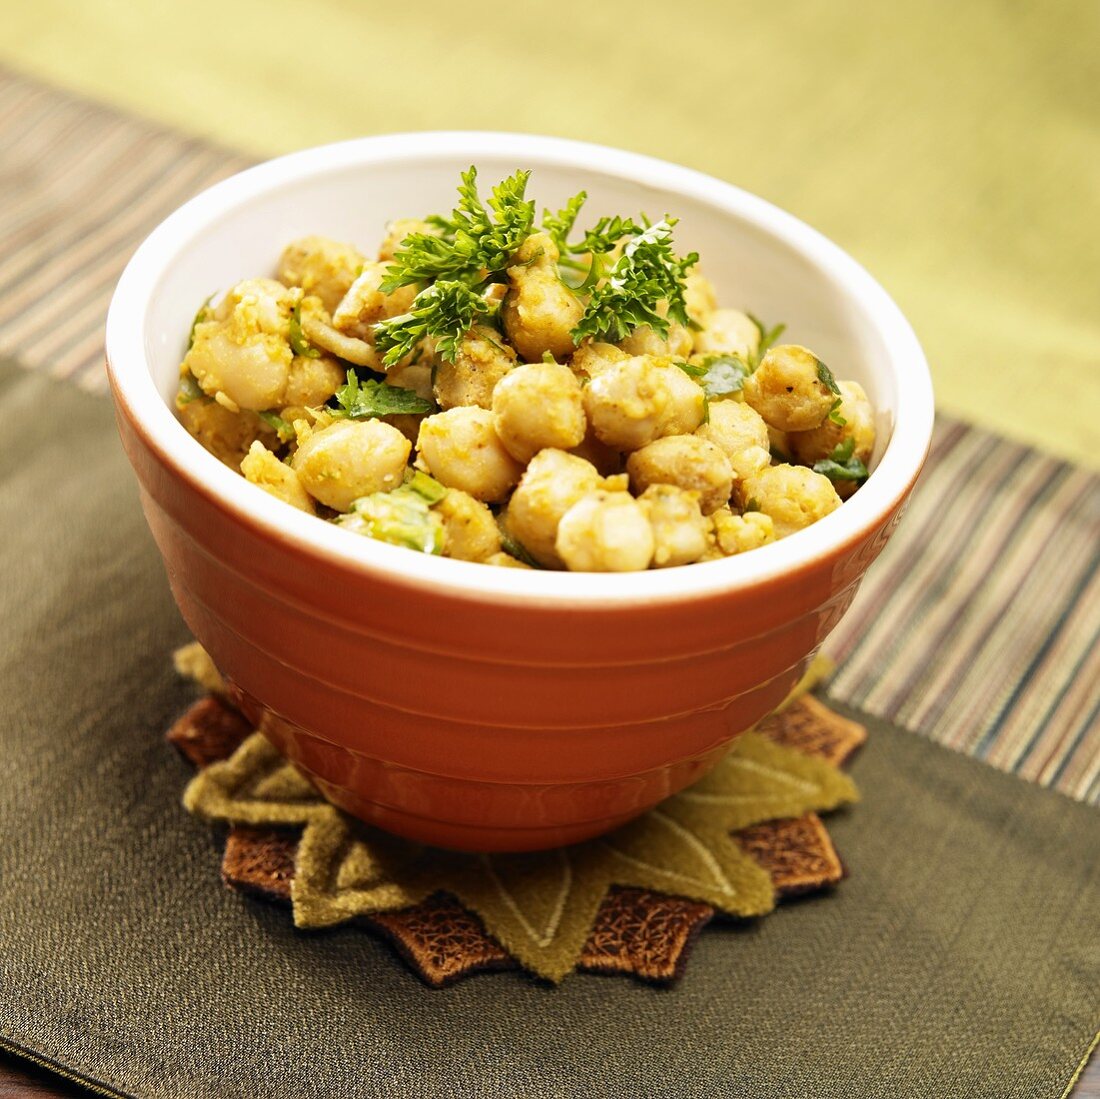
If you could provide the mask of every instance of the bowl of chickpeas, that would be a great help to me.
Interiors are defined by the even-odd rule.
[[[294,153],[224,180],[174,212],[138,249],[116,289],[107,324],[107,364],[122,439],[140,486],[142,505],[183,617],[224,675],[238,705],[332,802],[370,824],[427,844],[467,850],[524,851],[577,842],[612,830],[703,775],[741,734],[781,703],[842,615],[901,516],[932,437],[933,401],[927,364],[908,322],[870,274],[816,231],[753,195],[689,169],[605,147],[524,135],[443,132],[370,138]]]

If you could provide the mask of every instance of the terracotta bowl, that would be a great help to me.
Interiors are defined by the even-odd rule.
[[[124,446],[140,483],[142,503],[183,616],[268,735],[338,805],[366,821],[419,841],[461,849],[526,850],[574,842],[610,830],[696,779],[746,730],[780,702],[841,616],[898,521],[926,454],[934,417],[927,362],[908,324],[881,287],[845,253],[798,220],[734,186],[667,163],[593,145],[520,135],[441,133],[386,136],[313,149],[266,163],[214,186],[174,213],[139,248],[118,285],[107,324],[108,367]],[[178,423],[170,406],[192,316],[211,291],[272,270],[284,242],[315,232],[373,247],[388,219],[450,209],[459,172],[475,162],[487,184],[522,166],[533,169],[532,194],[548,206],[585,187],[590,213],[679,214],[678,247],[698,250],[724,304],[747,307],[819,352],[839,376],[860,380],[878,411],[879,441],[871,478],[856,496],[820,523],[773,546],[729,560],[638,574],[602,575],[511,570],[429,557],[349,534],[273,499],[213,458]]]

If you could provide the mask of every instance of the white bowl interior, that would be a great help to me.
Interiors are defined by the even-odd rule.
[[[529,193],[542,206],[556,207],[582,187],[590,196],[581,222],[605,213],[676,215],[676,248],[700,252],[700,268],[716,283],[720,304],[747,309],[771,324],[786,322],[785,340],[806,344],[841,377],[863,384],[878,414],[878,437],[871,479],[853,499],[813,527],[757,552],[720,562],[629,577],[526,573],[438,560],[423,561],[424,582],[442,578],[497,595],[539,592],[602,599],[623,595],[676,595],[760,579],[850,539],[894,502],[907,486],[927,447],[934,412],[927,366],[912,331],[889,297],[857,263],[815,231],[764,201],[719,181],[657,160],[580,143],[518,135],[445,133],[396,135],[324,147],[274,160],[217,185],[176,212],[141,246],[120,282],[108,322],[108,355],[117,388],[167,453],[260,521],[305,529],[302,540],[348,560],[407,574],[406,551],[361,539],[302,516],[248,484],[205,453],[174,419],[170,407],[191,321],[202,300],[246,277],[272,274],[282,246],[297,237],[318,233],[354,243],[371,255],[391,218],[451,210],[460,171],[476,162],[483,191],[518,167],[533,169]]]
[[[536,166],[528,190],[541,207],[556,208],[583,186],[589,196],[580,224],[604,214],[647,214],[654,219],[669,213],[681,219],[674,232],[678,251],[700,253],[700,267],[717,286],[720,305],[746,309],[770,324],[786,323],[783,340],[807,345],[829,364],[838,378],[856,379],[866,389],[878,415],[878,457],[890,437],[898,398],[882,336],[844,286],[792,244],[771,235],[745,214],[731,214],[693,196],[677,195],[622,175],[553,164]],[[353,243],[368,255],[374,254],[390,219],[448,212],[455,204],[458,173],[469,166],[469,157],[450,153],[388,163],[352,163],[333,171],[297,177],[208,223],[179,251],[152,298],[145,324],[146,354],[157,389],[169,403],[178,383],[178,369],[193,316],[204,299],[246,277],[272,276],[282,246],[298,237],[317,234]],[[530,158],[499,154],[477,157],[482,192],[519,167],[530,167]]]

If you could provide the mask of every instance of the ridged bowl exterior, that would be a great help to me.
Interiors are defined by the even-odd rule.
[[[161,463],[137,422],[121,414],[123,443],[141,482],[143,506],[184,619],[235,688],[242,708],[333,802],[362,819],[421,842],[464,849],[519,851],[580,841],[622,823],[698,778],[739,734],[779,704],[850,603],[863,572],[885,543],[901,508],[836,556],[820,558],[775,583],[669,606],[628,605],[590,615],[548,605],[517,607],[481,604],[447,590],[412,589],[354,573],[275,539],[230,512]]]

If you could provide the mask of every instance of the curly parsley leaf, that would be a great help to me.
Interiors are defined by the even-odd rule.
[[[472,166],[460,176],[459,203],[449,219],[436,216],[429,223],[442,234],[413,233],[405,238],[395,253],[380,289],[387,294],[404,285],[442,279],[450,281],[478,282],[508,266],[512,255],[531,232],[535,216],[535,203],[524,198],[530,171],[518,171],[492,188],[488,201],[484,203],[477,190],[477,168]]]
[[[834,375],[827,365],[819,359],[816,359],[816,370],[818,379],[825,385],[827,389],[837,397],[842,395]]]
[[[328,409],[335,417],[362,420],[397,414],[419,414],[434,411],[432,403],[418,396],[414,391],[372,379],[360,382],[354,369],[348,369],[346,384],[338,389],[334,395],[338,407]]]
[[[684,299],[684,275],[699,260],[696,252],[682,258],[675,257],[671,247],[672,229],[677,220],[665,218],[632,237],[609,273],[603,285],[594,290],[579,323],[571,332],[575,345],[588,338],[618,343],[638,327],[648,326],[663,335],[668,333],[669,320],[685,325],[689,324]],[[667,318],[656,311],[660,302],[667,302]]]
[[[292,310],[289,325],[289,344],[294,355],[314,359],[319,358],[321,354],[320,350],[312,346],[305,337],[302,331],[300,309],[300,303],[296,303]]]
[[[568,238],[574,227],[578,216],[583,205],[587,198],[587,193],[582,190],[567,200],[566,205],[555,214],[548,209],[544,209],[542,220],[542,229],[551,236],[561,253],[566,253],[569,249]]]
[[[267,425],[275,431],[280,443],[287,443],[296,438],[297,434],[294,426],[275,413],[268,411],[261,411],[257,414]]]
[[[446,280],[433,283],[414,298],[409,312],[382,322],[375,326],[375,346],[383,355],[383,364],[389,368],[411,354],[426,336],[436,340],[436,351],[443,359],[454,362],[460,340],[479,318],[488,316],[494,308],[485,297],[462,281]]]
[[[828,413],[827,417],[830,421],[838,426],[843,427],[847,425],[847,420],[839,411],[842,403],[842,399],[838,397],[833,402]]]
[[[855,439],[850,437],[837,445],[826,459],[816,462],[812,467],[814,471],[825,476],[834,481],[848,481],[861,484],[867,480],[869,473],[863,461],[854,455]]]

